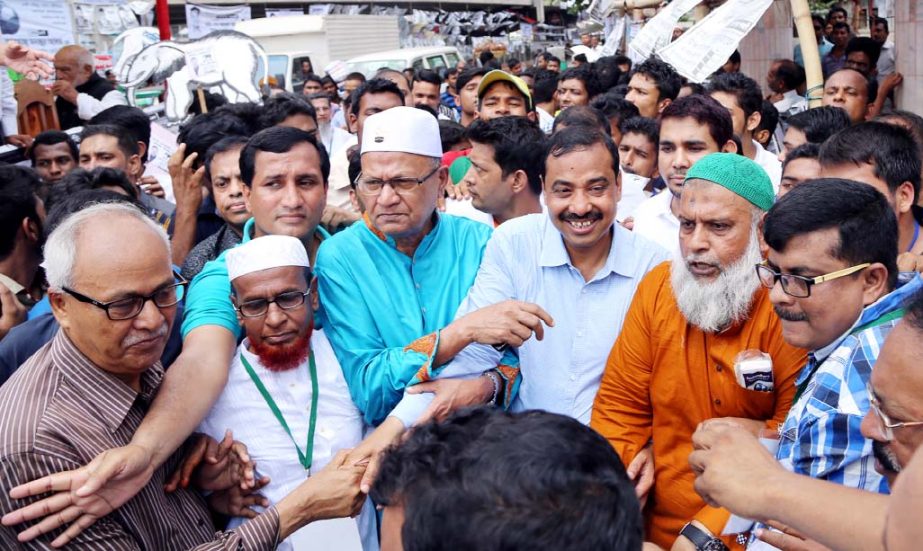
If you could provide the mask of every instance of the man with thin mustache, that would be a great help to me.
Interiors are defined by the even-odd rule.
[[[774,430],[787,414],[794,394],[794,379],[804,362],[804,352],[784,342],[765,289],[761,289],[752,267],[761,260],[759,226],[763,215],[774,203],[772,183],[764,170],[748,158],[732,153],[714,153],[704,156],[687,171],[678,205],[679,247],[672,262],[656,267],[642,280],[608,360],[593,410],[591,426],[607,438],[628,466],[628,475],[636,480],[636,491],[643,499],[650,490],[654,501],[646,508],[647,538],[666,549],[721,549],[724,544],[740,550],[740,539],[721,537],[729,512],[708,506],[693,490],[694,474],[686,461],[692,449],[691,437],[698,424],[709,419],[731,417],[757,435],[763,428]],[[651,449],[653,456],[653,477],[645,465]]]
[[[885,451],[861,434],[860,426],[871,405],[867,386],[885,339],[902,317],[905,300],[923,287],[923,281],[914,272],[905,285],[898,281],[896,216],[885,197],[870,185],[848,180],[826,178],[808,182],[792,190],[772,208],[765,218],[764,236],[769,248],[767,260],[756,268],[762,285],[770,290],[769,297],[781,321],[783,338],[791,345],[810,350],[807,363],[796,381],[795,401],[781,429],[777,459],[792,472],[882,494],[888,492],[887,480],[873,468],[875,458],[886,467],[895,465]]]

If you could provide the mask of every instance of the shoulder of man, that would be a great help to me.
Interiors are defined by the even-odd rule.
[[[13,454],[31,452],[35,451],[36,437],[45,419],[45,414],[52,405],[60,384],[62,376],[52,365],[51,342],[50,340],[25,362],[0,388],[0,458]]]

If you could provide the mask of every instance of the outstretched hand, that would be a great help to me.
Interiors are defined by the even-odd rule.
[[[67,525],[67,529],[51,543],[53,547],[60,547],[65,545],[98,520],[112,512],[133,497],[149,482],[154,470],[151,452],[141,446],[131,444],[106,451],[99,455],[89,464],[79,469],[53,474],[14,488],[10,492],[10,498],[20,499],[52,492],[48,497],[4,515],[0,521],[7,527],[38,519],[42,520],[19,534],[19,541],[26,542]]]
[[[47,78],[51,77],[53,73],[52,66],[48,62],[53,62],[54,57],[50,54],[39,50],[32,49],[14,41],[8,41],[4,46],[3,56],[0,60],[0,64],[26,76],[26,78],[36,80],[40,78]]]

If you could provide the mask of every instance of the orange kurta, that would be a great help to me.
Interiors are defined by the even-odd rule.
[[[707,334],[687,322],[676,304],[670,280],[670,266],[669,262],[657,266],[641,281],[626,317],[623,328],[610,354],[593,409],[591,426],[608,439],[627,466],[641,448],[652,439],[655,465],[655,481],[645,513],[647,539],[669,550],[686,522],[699,520],[715,534],[720,534],[729,516],[727,511],[707,506],[693,488],[694,475],[687,463],[692,450],[691,437],[699,423],[710,418],[735,417],[764,420],[774,429],[784,420],[792,402],[795,389],[794,381],[806,358],[805,351],[787,345],[781,335],[781,327],[764,288],[758,289],[749,319],[718,334]],[[769,354],[773,362],[775,392],[758,392],[745,389],[737,383],[734,372],[735,357],[743,350],[756,349]],[[732,538],[725,538],[729,546],[736,547]]]

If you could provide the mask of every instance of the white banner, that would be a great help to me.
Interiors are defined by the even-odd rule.
[[[611,56],[616,54],[621,44],[622,38],[625,32],[626,26],[626,19],[630,16],[627,15],[617,18],[615,23],[612,27],[611,31],[608,35],[601,51],[601,56]]]
[[[682,75],[694,82],[701,83],[725,63],[741,41],[753,28],[774,0],[730,0],[724,5],[713,11],[679,38],[658,52],[659,56],[673,67]]]
[[[266,8],[266,18],[281,16],[304,15],[303,9],[299,8]]]
[[[670,43],[673,30],[680,18],[703,0],[675,0],[663,8],[651,19],[647,21],[629,45],[628,55],[634,63],[642,62],[659,50]]]
[[[223,30],[233,30],[236,22],[251,19],[251,9],[249,5],[231,6],[219,6],[187,3],[185,4],[188,39],[198,39],[214,31]]]
[[[61,47],[75,42],[74,28],[69,5],[61,0],[4,0],[0,5],[0,33],[4,40],[15,40],[28,46],[54,54]]]

